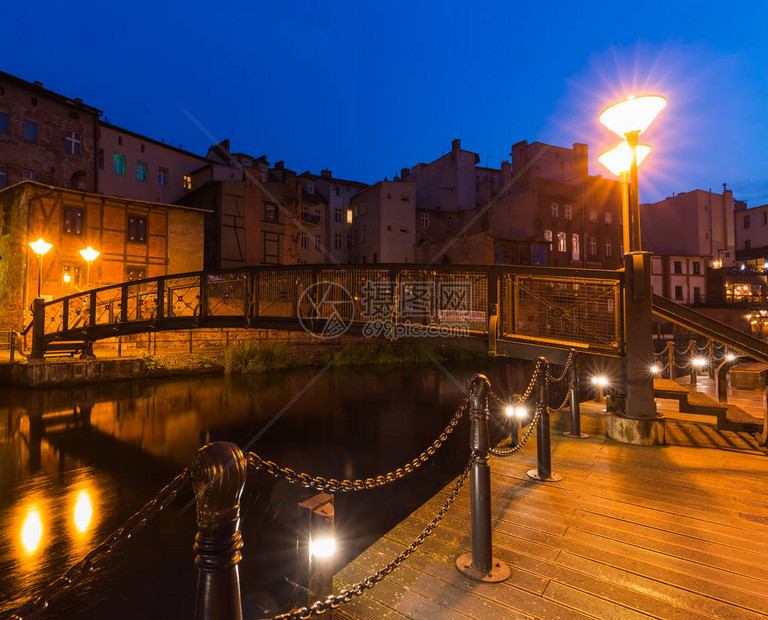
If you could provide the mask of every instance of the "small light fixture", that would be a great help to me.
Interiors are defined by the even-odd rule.
[[[660,368],[657,364],[653,364],[650,368],[651,373],[655,375],[660,373]]]
[[[519,406],[515,408],[515,415],[516,415],[518,419],[522,419],[526,417],[528,413],[527,409],[523,406]]]
[[[511,405],[507,405],[504,410],[507,417],[511,417],[513,416],[515,412],[515,408]]]
[[[707,365],[707,360],[703,358],[699,357],[692,359],[694,365],[700,368]]]
[[[310,554],[312,557],[325,558],[331,557],[335,552],[336,546],[335,539],[331,537],[323,538],[315,540],[310,540]]]
[[[728,353],[727,355],[726,353],[725,359],[730,362],[735,360],[736,358],[736,356],[732,353]]]
[[[608,381],[606,377],[604,376],[594,376],[592,379],[592,383],[597,386],[604,387],[608,385]]]
[[[63,274],[63,281],[65,284],[69,284],[71,281],[71,276],[68,270]]]

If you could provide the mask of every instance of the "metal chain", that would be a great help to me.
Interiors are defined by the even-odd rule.
[[[530,424],[528,429],[525,433],[522,438],[514,448],[508,450],[506,449],[490,448],[489,452],[495,456],[500,457],[507,457],[512,455],[519,451],[526,443],[536,426],[540,416],[542,409],[537,407],[536,412]]]
[[[570,366],[574,358],[574,353],[575,352],[571,351],[568,357],[562,373],[559,377],[554,377],[547,369],[547,377],[552,383],[557,383],[565,379],[567,375]]]
[[[685,354],[689,353],[695,344],[695,341],[691,341],[685,350],[681,351],[675,347],[675,351],[681,355],[685,355]]]
[[[555,408],[553,408],[549,407],[549,409],[550,413],[559,411],[560,410],[564,408],[568,402],[569,399],[572,392],[573,388],[574,387],[570,386],[562,402],[559,407]]]
[[[348,588],[343,589],[336,595],[332,595],[321,601],[317,601],[311,605],[296,609],[290,612],[274,616],[269,620],[308,620],[313,615],[318,615],[332,609],[338,608],[341,604],[349,602],[354,596],[359,596],[382,580],[405,561],[424,541],[436,527],[450,508],[461,489],[466,479],[473,461],[470,459],[457,481],[453,489],[444,503],[430,522],[413,541],[413,542],[384,567],[380,568],[376,572]]]
[[[537,360],[532,376],[524,393],[521,396],[515,395],[516,400],[515,404],[520,405],[526,402],[530,398],[537,383],[538,378],[541,366],[541,362]],[[491,390],[489,392],[491,397],[501,405],[507,405],[511,403],[503,399]]]
[[[468,407],[468,396],[459,407],[450,422],[435,440],[422,452],[415,458],[401,467],[395,470],[379,476],[353,480],[341,480],[319,476],[313,476],[307,473],[300,473],[288,467],[282,467],[272,461],[266,460],[254,452],[248,452],[246,456],[249,468],[259,469],[275,477],[280,477],[291,483],[296,483],[306,487],[328,492],[343,492],[367,490],[382,486],[403,478],[414,471],[429,460],[443,445],[455,428]]]
[[[77,584],[90,574],[110,553],[125,542],[129,540],[173,500],[189,480],[191,470],[187,468],[161,490],[147,503],[104,541],[73,566],[63,575],[51,583],[39,594],[22,605],[9,617],[13,620],[27,620],[36,617],[67,589]]]

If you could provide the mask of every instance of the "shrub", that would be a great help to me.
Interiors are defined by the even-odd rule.
[[[293,368],[296,364],[288,346],[284,342],[274,341],[266,341],[264,342],[243,342],[228,347],[225,353],[224,362],[225,373],[256,373],[274,370]]]

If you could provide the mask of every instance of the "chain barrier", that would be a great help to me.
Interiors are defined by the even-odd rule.
[[[569,369],[572,362],[574,358],[574,353],[575,352],[571,351],[568,357],[562,373],[559,377],[554,377],[547,369],[547,378],[550,382],[554,383],[558,383],[566,378]]]
[[[491,454],[498,457],[507,457],[513,455],[523,448],[523,447],[528,440],[537,424],[541,413],[541,408],[537,408],[535,413],[527,430],[514,448],[509,449],[489,448],[490,455]]]
[[[319,615],[350,601],[355,596],[359,596],[382,580],[404,562],[426,539],[436,527],[450,508],[461,489],[468,475],[473,460],[470,459],[458,479],[453,489],[444,503],[430,522],[414,540],[410,545],[385,566],[379,569],[374,573],[350,587],[343,589],[336,595],[332,595],[321,601],[317,601],[310,606],[299,608],[287,613],[274,616],[269,620],[307,620],[314,615]]]
[[[570,385],[563,400],[559,407],[555,408],[548,407],[550,414],[561,410],[567,405],[573,389]]]
[[[690,352],[695,344],[695,341],[691,341],[685,350],[681,351],[675,347],[675,352],[681,355],[684,355]]]
[[[532,394],[537,382],[541,366],[541,362],[537,361],[531,378],[523,394],[521,395],[514,395],[515,400],[514,404],[517,406],[521,405],[528,401]],[[491,390],[489,390],[490,396],[498,403],[503,406],[510,405],[508,401],[503,399]]]
[[[103,542],[85,556],[81,561],[74,565],[63,575],[51,583],[40,593],[15,610],[10,617],[11,620],[26,620],[36,617],[67,589],[77,584],[90,574],[112,551],[130,539],[170,503],[177,495],[190,479],[190,468],[186,468],[120,527]]]
[[[415,458],[401,467],[395,470],[379,476],[353,480],[345,479],[341,480],[319,476],[313,476],[307,473],[299,472],[287,467],[282,467],[273,461],[266,460],[254,452],[247,452],[246,457],[249,468],[260,470],[274,477],[282,478],[290,483],[297,484],[320,491],[329,492],[343,492],[367,490],[386,485],[397,480],[404,478],[425,463],[437,452],[452,433],[469,406],[469,397],[466,397],[457,410],[450,422],[435,440],[422,452]]]

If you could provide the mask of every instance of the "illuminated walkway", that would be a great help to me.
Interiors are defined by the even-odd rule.
[[[338,617],[355,618],[575,618],[586,617],[611,618],[759,618],[768,616],[768,457],[744,444],[729,450],[675,445],[648,447],[621,444],[604,438],[604,418],[598,413],[583,415],[582,430],[593,435],[587,440],[567,439],[553,431],[553,470],[565,478],[559,485],[532,482],[525,473],[533,467],[534,442],[527,452],[504,459],[491,457],[495,555],[510,565],[513,575],[503,584],[485,584],[468,580],[454,566],[455,557],[470,550],[468,484],[433,535],[399,568],[370,591],[337,610]],[[442,491],[336,575],[335,589],[359,580],[385,564],[415,538],[446,498]],[[671,437],[692,438],[690,425],[668,421]],[[741,434],[729,433],[734,443]]]

